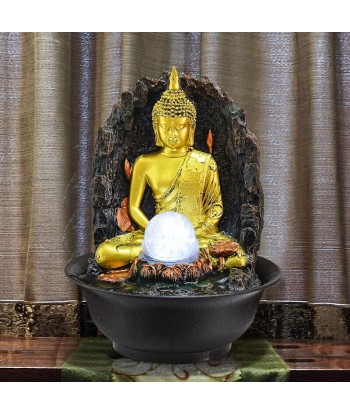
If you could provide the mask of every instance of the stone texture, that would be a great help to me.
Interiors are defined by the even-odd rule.
[[[79,307],[77,303],[54,304],[32,304],[19,302],[17,303],[0,303],[0,336],[7,336],[47,337],[51,336],[75,336],[79,335]]]
[[[36,304],[32,306],[33,312],[31,335],[37,337],[46,337],[53,336],[57,337],[68,336],[79,336],[79,305],[75,303],[73,304]]]
[[[305,303],[269,303],[265,302],[260,304],[254,322],[247,332],[245,336],[262,337],[273,339],[281,339],[320,340],[341,340],[350,339],[350,308],[346,307],[329,305],[312,305]]]
[[[314,338],[317,340],[335,340],[347,338],[348,332],[347,324],[344,313],[344,309],[337,307],[326,306],[316,305],[315,308],[315,325],[316,329]]]
[[[29,335],[30,331],[31,320],[28,317],[28,311],[25,306],[21,303],[14,303],[0,303],[0,336],[24,336]]]

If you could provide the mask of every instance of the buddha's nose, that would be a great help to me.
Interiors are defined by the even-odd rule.
[[[175,139],[177,135],[176,134],[176,130],[173,128],[171,128],[169,132],[169,138],[171,139]]]

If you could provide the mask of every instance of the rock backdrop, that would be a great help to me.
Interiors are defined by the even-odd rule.
[[[181,78],[181,86],[190,100],[195,104],[197,111],[197,122],[194,147],[201,151],[207,152],[211,151],[218,165],[224,209],[220,227],[222,231],[234,237],[245,249],[249,255],[251,263],[254,264],[259,245],[263,223],[263,194],[259,177],[259,147],[257,139],[246,127],[246,119],[244,111],[237,106],[228,95],[206,78],[197,79],[184,74]],[[142,77],[137,83],[134,91],[122,93],[120,102],[114,106],[111,115],[103,127],[99,130],[94,161],[93,180],[94,239],[96,246],[106,239],[123,232],[132,230],[138,227],[129,220],[127,212],[127,200],[129,193],[129,183],[132,166],[137,156],[156,150],[151,118],[152,108],[168,85],[169,73],[164,73],[158,81]],[[152,217],[154,213],[154,203],[150,189],[147,189],[142,207],[148,217]],[[209,129],[212,133],[212,145],[208,139]]]

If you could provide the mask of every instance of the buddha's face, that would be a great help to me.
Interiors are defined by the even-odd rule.
[[[173,149],[179,149],[190,145],[193,134],[193,129],[190,124],[191,120],[187,117],[174,118],[170,117],[165,117],[159,116],[158,118],[156,135],[159,140],[163,146]]]

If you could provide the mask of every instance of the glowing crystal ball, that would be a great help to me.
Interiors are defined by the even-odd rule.
[[[151,219],[146,228],[142,248],[142,256],[150,263],[163,263],[167,265],[172,265],[178,263],[190,263],[197,259],[199,254],[199,246],[192,223],[182,214],[170,211],[158,214]]]

